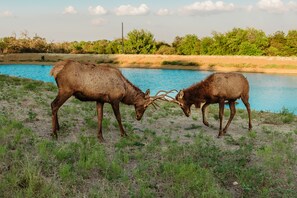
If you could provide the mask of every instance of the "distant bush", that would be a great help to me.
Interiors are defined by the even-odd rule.
[[[195,62],[192,62],[177,60],[173,61],[164,61],[163,60],[162,65],[172,65],[187,66],[199,66],[199,64]]]

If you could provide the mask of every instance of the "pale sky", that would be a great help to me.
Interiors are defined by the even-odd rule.
[[[18,38],[22,32],[27,32],[31,37],[36,34],[47,39],[47,41],[59,42],[68,41],[91,41],[104,39],[113,40],[121,37],[121,23],[124,22],[124,35],[134,29],[144,29],[150,31],[154,35],[156,40],[172,43],[176,36],[183,36],[187,34],[195,34],[200,38],[211,35],[213,31],[224,33],[231,30],[235,27],[242,28],[252,27],[263,30],[267,34],[271,34],[277,31],[284,31],[286,34],[288,30],[297,29],[297,0],[244,0],[240,1],[232,0],[215,1],[215,0],[143,0],[106,0],[102,1],[96,0],[50,0],[46,1],[38,0],[0,0],[0,38],[16,34]]]

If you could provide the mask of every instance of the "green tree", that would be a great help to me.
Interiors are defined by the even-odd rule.
[[[229,53],[225,53],[228,51],[228,47],[227,43],[228,39],[224,34],[217,32],[213,31],[215,32],[212,32],[213,38],[213,44],[211,48],[212,50],[211,54],[214,55],[226,55]]]
[[[30,44],[31,52],[33,52],[42,53],[47,52],[47,44],[48,46],[46,39],[44,38],[39,37],[41,36],[35,35],[31,40]]]
[[[266,35],[262,30],[258,30],[254,28],[249,28],[245,31],[247,31],[247,37],[246,35],[247,40],[250,44],[254,44],[255,46],[258,50],[254,51],[256,50],[249,51],[251,52],[243,55],[265,55],[265,51],[267,48],[269,44],[268,39]],[[243,54],[238,54],[241,55]]]
[[[273,56],[282,56],[286,55],[285,48],[286,44],[286,40],[285,33],[281,31],[277,31],[272,35],[268,36],[269,47],[268,47],[266,51],[266,55]]]
[[[106,48],[106,53],[109,54],[119,54],[122,50],[122,39],[116,39],[110,42],[109,43]]]
[[[76,54],[82,54],[83,52],[83,42],[82,42],[75,41],[71,43],[70,45],[71,51],[71,53]]]
[[[20,49],[21,47],[19,43],[19,40],[15,38],[17,37],[10,36],[12,37],[7,37],[3,38],[4,43],[6,43],[6,48],[5,52],[8,53],[20,53],[21,51]]]
[[[213,48],[214,41],[213,38],[209,37],[205,37],[201,39],[200,46],[200,54],[203,55],[212,55],[213,51],[212,47]]]
[[[151,54],[155,52],[156,50],[155,40],[153,34],[149,32],[142,29],[143,30],[135,30],[137,29],[133,30],[128,33],[127,40],[125,40],[125,53],[132,54]]]
[[[164,42],[157,42],[156,45],[157,51],[154,53],[159,54],[168,55],[172,55],[176,53],[175,48],[169,45],[168,43]]]
[[[0,53],[4,53],[5,49],[6,51],[7,45],[7,44],[3,38],[1,38],[0,41]]]
[[[176,48],[179,46],[182,39],[182,37],[176,36],[172,44],[173,47]]]
[[[287,35],[286,37],[286,41],[287,55],[292,56],[297,56],[297,30],[290,30]]]
[[[247,31],[243,29],[239,28],[233,28],[232,31],[230,31],[225,34],[226,38],[226,48],[224,49],[226,54],[229,55],[236,55],[242,53],[243,53],[241,49],[247,47],[248,44],[244,42],[247,42]],[[241,44],[245,45],[241,47]]]
[[[100,54],[107,54],[107,51],[106,51],[108,44],[109,46],[110,41],[106,40],[97,40],[99,41],[95,41],[93,45],[93,49],[95,53]]]
[[[183,37],[182,38],[176,48],[177,53],[181,55],[196,55],[200,54],[200,41],[196,35],[192,34],[189,34]]]
[[[240,44],[238,54],[241,55],[247,55],[251,56],[262,55],[262,50],[257,47],[256,44],[251,43],[247,41],[245,41]]]

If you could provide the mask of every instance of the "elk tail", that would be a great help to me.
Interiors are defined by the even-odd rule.
[[[60,61],[54,64],[53,67],[50,72],[50,75],[54,77],[55,79],[59,73],[64,67],[66,65],[70,62],[70,60],[66,60],[64,61]]]

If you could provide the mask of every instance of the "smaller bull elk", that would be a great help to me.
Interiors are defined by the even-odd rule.
[[[147,107],[151,104],[155,107],[154,100],[161,99],[167,95],[158,96],[159,92],[153,97],[148,96],[150,93],[148,89],[145,94],[137,87],[127,80],[118,69],[112,67],[79,62],[70,60],[64,60],[66,61],[61,61],[55,64],[50,73],[55,78],[58,88],[58,95],[51,104],[52,112],[52,135],[57,138],[57,130],[60,130],[57,113],[59,109],[69,97],[73,96],[82,101],[96,101],[97,112],[98,116],[98,137],[99,141],[104,141],[102,133],[102,129],[103,107],[104,103],[110,103],[111,105],[120,128],[121,136],[127,136],[122,125],[119,104],[121,102],[128,105],[134,105],[136,113],[136,119],[140,121]]]
[[[246,78],[242,74],[236,73],[216,73],[212,74],[204,80],[198,83],[193,85],[186,89],[179,91],[175,98],[171,101],[179,104],[186,116],[190,116],[191,111],[190,108],[194,104],[196,108],[200,108],[201,103],[205,103],[202,107],[203,122],[207,127],[210,124],[206,121],[205,114],[206,107],[210,105],[210,104],[219,103],[219,113],[220,125],[218,137],[219,137],[225,134],[236,112],[235,105],[235,101],[240,98],[243,102],[246,107],[248,113],[249,121],[249,130],[252,130],[251,118],[250,105],[248,101],[249,99],[249,84]],[[225,101],[228,101],[231,113],[230,112],[230,117],[226,125],[222,131],[222,121],[224,113],[224,109]]]

